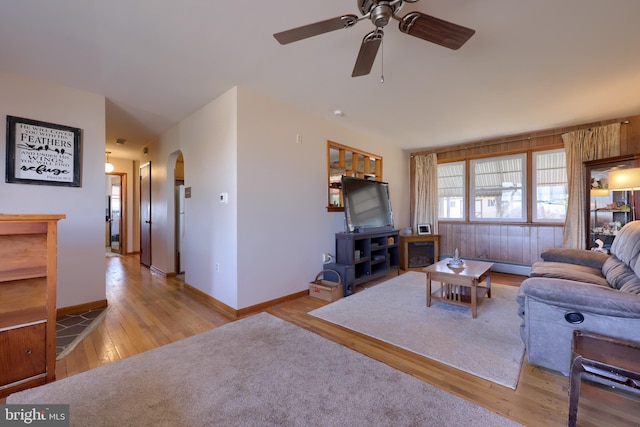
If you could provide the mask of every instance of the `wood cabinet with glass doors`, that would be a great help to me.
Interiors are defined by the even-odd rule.
[[[586,182],[586,205],[585,209],[586,227],[586,249],[596,248],[600,245],[596,241],[601,240],[603,249],[608,251],[617,233],[623,226],[634,218],[632,207],[636,208],[636,219],[640,218],[637,213],[639,191],[634,192],[614,189],[610,187],[609,178],[610,172],[640,167],[640,154],[632,156],[623,156],[596,160],[585,162]],[[632,200],[632,194],[636,201]]]
[[[346,176],[370,179],[378,181],[382,181],[382,157],[377,155],[330,141],[327,141],[328,186],[328,198],[327,211],[344,211],[344,204],[341,183],[342,176]]]

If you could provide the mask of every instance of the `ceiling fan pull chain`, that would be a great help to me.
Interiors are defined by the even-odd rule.
[[[381,78],[380,83],[384,83],[384,41],[382,38],[381,43]]]

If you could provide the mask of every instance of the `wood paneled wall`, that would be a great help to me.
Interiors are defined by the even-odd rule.
[[[544,249],[562,246],[563,224],[512,223],[440,222],[439,227],[441,257],[452,256],[456,247],[460,250],[461,257],[490,260],[500,262],[529,265],[540,260],[539,255]],[[415,181],[415,167],[414,156],[422,154],[437,153],[439,163],[474,158],[479,158],[528,151],[543,150],[563,147],[562,133],[619,122],[623,123],[621,127],[621,155],[640,154],[640,115],[587,123],[580,125],[544,130],[455,145],[411,153],[411,213],[415,202],[413,198]]]
[[[487,260],[495,261],[512,264],[529,265],[540,260],[539,254],[546,249],[562,246],[563,234],[563,225],[545,226],[526,224],[518,225],[497,223],[493,224],[479,223],[439,222],[440,252],[443,256],[451,256],[458,247],[461,258]]]

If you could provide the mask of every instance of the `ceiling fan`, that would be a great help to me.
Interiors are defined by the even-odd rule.
[[[414,3],[419,0],[356,0],[362,16],[348,14],[291,29],[274,34],[275,39],[282,45],[340,29],[352,27],[361,20],[370,19],[376,28],[364,37],[360,48],[351,77],[369,75],[384,35],[382,28],[386,26],[392,18],[398,20],[400,32],[455,50],[459,49],[476,31],[420,12],[410,12],[400,19],[397,15],[404,3]]]

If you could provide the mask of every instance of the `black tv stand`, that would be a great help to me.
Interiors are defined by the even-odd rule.
[[[347,233],[336,233],[336,263],[353,266],[355,274],[355,286],[386,275],[394,271],[399,272],[400,261],[399,230]]]

